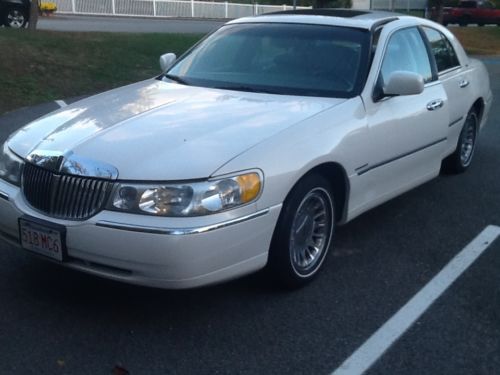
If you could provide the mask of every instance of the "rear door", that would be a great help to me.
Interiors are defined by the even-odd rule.
[[[439,80],[445,89],[448,100],[449,113],[448,130],[448,138],[447,153],[451,152],[455,149],[460,132],[465,121],[466,116],[472,104],[470,99],[473,97],[471,81],[474,78],[470,68],[461,64],[453,47],[449,40],[439,31],[430,27],[421,27],[428,41],[438,75]]]

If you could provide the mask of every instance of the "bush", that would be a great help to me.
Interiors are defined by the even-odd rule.
[[[39,7],[41,12],[54,12],[57,10],[57,6],[55,3],[51,2],[41,2]]]

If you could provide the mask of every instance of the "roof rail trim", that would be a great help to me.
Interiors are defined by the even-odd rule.
[[[378,28],[387,24],[394,21],[399,20],[399,17],[392,17],[390,18],[384,19],[377,21],[371,26],[370,31],[373,32]]]
[[[280,11],[264,13],[259,16],[272,15],[301,15],[322,16],[326,16],[344,18],[353,18],[358,16],[362,16],[373,12],[369,10],[358,10],[339,8],[313,8],[309,9],[304,9],[292,10]]]

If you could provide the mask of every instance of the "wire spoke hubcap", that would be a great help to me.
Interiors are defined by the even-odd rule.
[[[316,188],[309,192],[304,198],[298,208],[292,223],[290,238],[290,254],[293,267],[299,274],[307,274],[315,269],[316,265],[320,262],[329,245],[332,227],[333,209],[332,203],[329,195],[323,188]]]

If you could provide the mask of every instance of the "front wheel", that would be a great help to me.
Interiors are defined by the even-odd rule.
[[[273,237],[270,250],[268,267],[272,277],[284,286],[293,288],[302,286],[311,280],[318,272],[331,246],[334,230],[335,215],[334,210],[334,202],[331,185],[325,178],[319,175],[314,174],[307,176],[294,187],[285,201]]]
[[[468,114],[458,140],[457,147],[453,153],[443,161],[443,168],[445,172],[454,173],[462,173],[466,171],[471,164],[476,146],[479,125],[478,116],[474,111],[470,111]]]
[[[28,16],[27,11],[19,7],[10,7],[5,13],[4,17],[3,22],[6,27],[15,28],[19,29],[25,27],[28,20]]]

